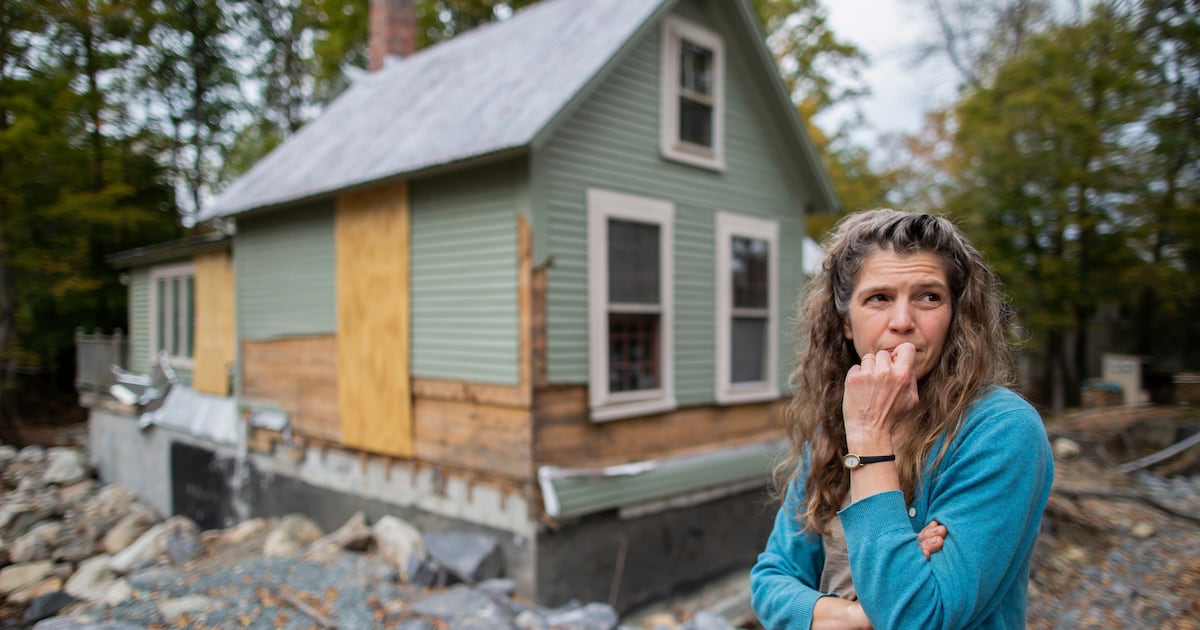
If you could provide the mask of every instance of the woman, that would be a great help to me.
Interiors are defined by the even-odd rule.
[[[765,550],[751,572],[753,606],[765,628],[1024,628],[1029,564],[1053,477],[1053,464],[1043,422],[1029,404],[1005,387],[1012,373],[998,283],[978,252],[948,219],[877,209],[848,216],[830,234],[824,266],[808,286],[801,306],[798,357],[787,421],[793,445],[791,456],[776,473],[783,502]]]

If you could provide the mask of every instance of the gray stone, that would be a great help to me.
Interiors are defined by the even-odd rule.
[[[130,513],[120,519],[104,536],[102,540],[102,550],[108,553],[115,554],[127,548],[154,525],[158,520],[156,511],[151,508],[135,504]]]
[[[117,577],[109,568],[111,557],[106,554],[102,554],[87,560],[80,564],[74,575],[66,583],[64,589],[67,593],[79,599],[90,601],[103,601],[109,590],[117,582]]]
[[[424,533],[422,539],[430,557],[449,572],[465,582],[474,583],[487,579],[503,576],[504,563],[498,542],[490,536],[465,532],[446,532],[444,533]]]
[[[205,614],[220,602],[211,598],[197,595],[190,595],[178,598],[164,600],[157,603],[158,608],[166,623],[173,623],[188,615]]]
[[[720,616],[712,612],[701,610],[690,620],[684,623],[679,630],[737,630],[730,623]]]
[[[46,458],[46,449],[38,445],[32,445],[22,448],[17,454],[16,461],[22,463],[34,463],[39,464],[44,462]]]
[[[126,548],[112,557],[110,567],[115,573],[126,574],[135,569],[155,563],[161,556],[177,563],[194,557],[204,550],[199,538],[198,526],[187,517],[175,516],[153,527]]]
[[[17,458],[18,452],[14,446],[10,445],[0,445],[0,468],[6,467],[11,462]]]
[[[619,622],[619,614],[612,606],[600,603],[589,603],[584,606],[564,611],[555,611],[547,615],[547,620],[552,627],[563,630],[613,630]]]
[[[48,463],[42,479],[47,483],[66,486],[80,482],[89,475],[85,458],[82,452],[76,449],[63,447],[51,447],[46,453]]]
[[[109,622],[99,623],[87,617],[55,617],[38,622],[32,630],[145,630],[145,626],[136,624],[121,622]]]
[[[493,578],[482,581],[474,586],[476,590],[497,596],[507,597],[511,597],[515,590],[515,583],[512,579],[498,578]]]
[[[78,600],[61,590],[41,595],[32,601],[23,616],[22,623],[27,624],[32,624],[58,614],[62,609]]]
[[[488,595],[465,587],[454,587],[444,591],[431,594],[416,602],[410,609],[415,613],[442,619],[456,630],[481,630],[515,628],[509,618],[508,612]]]
[[[25,533],[14,540],[9,550],[11,559],[15,563],[23,563],[38,560],[47,560],[52,558],[54,547],[64,529],[61,521],[47,521],[38,524]]]
[[[321,537],[323,533],[319,526],[311,519],[305,516],[297,514],[289,514],[281,519],[269,532],[264,543],[263,554],[268,557],[284,557],[296,555]]]
[[[522,611],[514,618],[514,624],[521,630],[552,630],[545,617],[533,610],[527,609]]]
[[[344,524],[333,532],[312,543],[313,548],[332,546],[338,549],[350,551],[366,551],[372,540],[372,530],[366,523],[366,518],[364,512],[358,511]]]
[[[401,572],[401,579],[407,581],[409,577],[410,564],[413,559],[422,560],[426,558],[426,550],[422,541],[420,531],[406,522],[391,515],[387,515],[379,519],[372,528],[372,535],[379,554]]]

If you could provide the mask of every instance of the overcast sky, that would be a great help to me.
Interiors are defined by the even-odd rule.
[[[932,24],[923,11],[922,3],[916,0],[826,0],[831,31],[840,39],[857,45],[870,59],[863,75],[873,94],[859,103],[866,123],[874,132],[866,130],[855,136],[862,142],[878,133],[914,133],[919,129],[925,112],[953,101],[957,74],[940,58],[917,65],[914,60],[916,45],[923,41],[936,41]],[[834,110],[829,117],[840,121],[846,112]],[[823,116],[818,123],[829,122]]]

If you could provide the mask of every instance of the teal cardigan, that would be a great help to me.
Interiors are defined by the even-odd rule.
[[[883,492],[852,504],[838,513],[845,531],[853,580],[861,604],[876,630],[955,628],[1023,628],[1031,557],[1053,479],[1053,461],[1043,422],[1031,405],[1008,389],[993,388],[973,405],[944,458],[935,469],[927,462],[912,505],[906,505],[902,491]],[[752,604],[766,630],[808,630],[817,598],[827,595],[817,590],[825,557],[820,536],[801,530],[796,511],[804,503],[802,478],[790,487],[764,551],[751,572]],[[931,520],[939,520],[948,530],[943,549],[927,561],[920,550],[915,536]]]

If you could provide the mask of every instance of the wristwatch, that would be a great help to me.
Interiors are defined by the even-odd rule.
[[[897,458],[894,454],[890,455],[874,456],[863,456],[853,453],[847,453],[843,458],[843,467],[850,470],[854,470],[862,467],[868,464],[889,461],[893,461]]]

